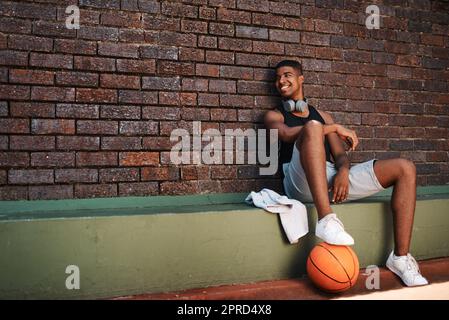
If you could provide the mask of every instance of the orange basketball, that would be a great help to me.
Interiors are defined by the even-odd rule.
[[[319,288],[324,291],[332,293],[336,293],[345,291],[352,287],[356,283],[359,273],[359,261],[354,251],[348,246],[340,246],[332,245],[324,242],[315,246],[309,255],[307,262],[307,273],[312,282]]]

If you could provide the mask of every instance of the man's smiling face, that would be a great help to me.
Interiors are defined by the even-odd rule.
[[[304,78],[295,68],[288,66],[284,66],[276,69],[276,80],[275,85],[278,91],[283,98],[290,99],[294,99],[294,95],[299,93],[299,89],[303,82]]]

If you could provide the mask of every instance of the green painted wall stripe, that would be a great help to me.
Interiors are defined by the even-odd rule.
[[[192,212],[196,211],[201,212],[207,211],[209,206],[213,205],[238,204],[242,204],[248,193],[229,193],[223,194],[218,193],[214,194],[173,196],[124,197],[85,199],[47,200],[21,201],[0,201],[0,220],[8,220],[14,218],[21,219],[25,219],[48,217],[49,213],[59,217],[102,215],[107,208],[109,214],[116,215],[133,214],[129,212],[140,212],[144,214],[162,212],[160,213]],[[449,186],[427,186],[417,188],[418,197],[444,197],[449,194]],[[371,197],[358,201],[363,202],[368,202],[377,201],[381,198],[389,197],[392,192],[392,187]],[[136,210],[140,208],[145,210]],[[226,209],[226,205],[222,208]]]

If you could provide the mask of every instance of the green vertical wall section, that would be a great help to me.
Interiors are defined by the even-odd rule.
[[[318,240],[313,234],[316,217],[315,209],[308,205],[310,233],[297,244],[291,246],[284,235],[278,216],[241,203],[244,194],[176,197],[161,197],[134,199],[114,199],[91,201],[79,200],[80,206],[76,208],[76,200],[29,202],[0,202],[0,298],[54,299],[73,298],[101,298],[141,293],[162,292],[217,285],[299,277],[304,274],[307,255]],[[356,242],[354,247],[362,267],[372,264],[383,265],[393,245],[392,219],[387,194],[360,202],[334,206],[335,210]],[[422,189],[417,204],[411,252],[419,259],[449,256],[449,193],[447,189],[428,189]],[[80,270],[80,290],[69,290],[64,286],[68,276],[65,272],[67,265],[77,265]]]

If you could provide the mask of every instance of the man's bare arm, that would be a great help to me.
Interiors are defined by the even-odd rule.
[[[296,141],[303,127],[304,126],[289,127],[284,124],[284,118],[282,114],[275,111],[271,110],[266,113],[264,120],[265,124],[268,129],[278,129],[278,133],[279,137],[283,142],[292,143]],[[327,135],[333,133],[337,131],[337,124],[324,124],[324,134]]]
[[[328,135],[328,139],[330,146],[335,162],[336,169],[340,171],[340,169],[346,170],[345,169],[350,170],[350,161],[344,148],[341,140],[336,132],[335,132]],[[327,124],[334,124],[332,117],[328,113],[323,111],[319,111],[319,112]]]

